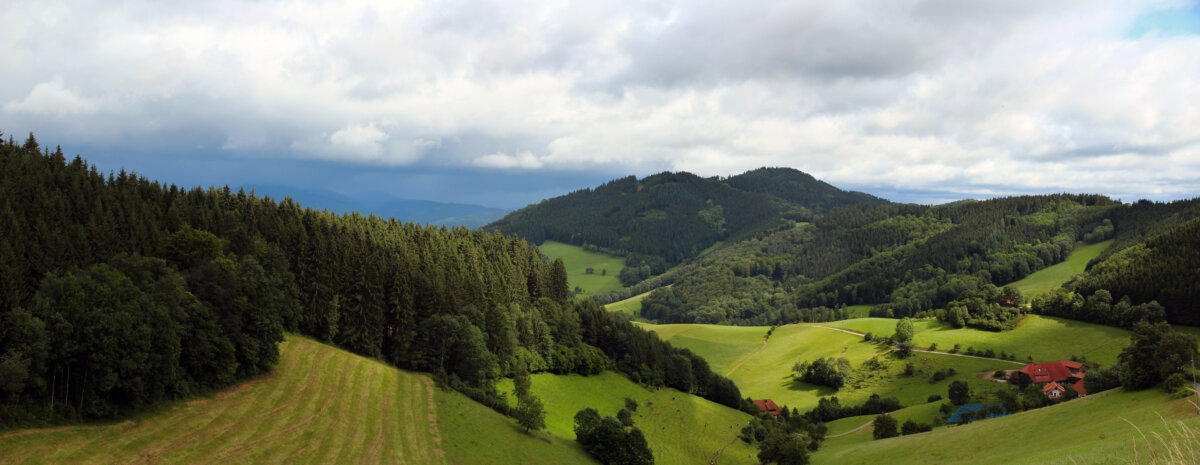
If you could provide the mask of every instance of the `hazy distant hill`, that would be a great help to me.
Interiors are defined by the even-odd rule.
[[[430,224],[452,226],[465,226],[473,229],[486,225],[503,217],[509,210],[466,204],[446,203],[427,200],[404,199],[371,194],[349,195],[327,190],[274,185],[253,185],[256,194],[281,200],[285,197],[290,197],[296,202],[312,208],[329,210],[339,213],[359,212],[365,215],[372,214],[385,218],[393,218],[423,224]]]

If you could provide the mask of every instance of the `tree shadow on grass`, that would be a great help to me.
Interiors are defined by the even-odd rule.
[[[780,386],[792,391],[814,393],[818,397],[830,396],[836,394],[839,390],[829,387],[811,384],[797,381],[790,377],[784,377],[780,385]]]

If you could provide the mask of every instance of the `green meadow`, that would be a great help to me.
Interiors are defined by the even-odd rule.
[[[261,463],[312,464],[335,463],[504,464],[528,463],[553,464],[594,463],[573,440],[573,435],[561,436],[545,433],[536,436],[523,433],[515,422],[457,393],[436,388],[427,375],[405,371],[291,334],[281,346],[281,361],[271,374],[237,385],[209,396],[169,405],[122,421],[43,429],[19,430],[0,434],[0,463],[166,463]]]
[[[736,439],[740,429],[752,418],[745,413],[719,405],[701,398],[670,389],[649,390],[616,373],[606,372],[595,376],[538,374],[532,375],[532,390],[542,401],[546,409],[546,431],[555,437],[574,437],[574,415],[583,408],[595,408],[602,415],[613,416],[624,407],[624,398],[631,398],[638,403],[637,411],[633,413],[635,426],[642,430],[654,454],[656,463],[665,464],[708,463],[712,460],[719,464],[755,464],[757,449]],[[506,379],[500,382],[500,391],[512,393],[512,380]]]
[[[980,373],[1016,367],[1004,362],[938,354],[917,354],[905,360],[896,360],[885,345],[864,341],[861,336],[822,327],[803,325],[778,326],[764,348],[762,343],[767,327],[739,327],[708,325],[641,325],[674,345],[687,348],[707,359],[715,372],[724,374],[737,383],[743,394],[756,399],[767,398],[802,411],[812,409],[821,397],[836,395],[843,404],[860,404],[874,393],[885,397],[894,396],[907,406],[922,404],[933,394],[946,395],[948,384],[956,379],[964,381],[980,392],[996,389],[995,383],[977,378]],[[846,386],[839,390],[793,381],[791,368],[797,361],[810,361],[825,357],[845,357],[857,369]],[[958,373],[939,382],[931,382],[934,372],[952,368]],[[864,362],[876,357],[885,366],[873,370],[861,369]],[[913,363],[915,373],[911,377],[903,374],[907,363]]]
[[[914,342],[923,348],[936,343],[940,351],[949,350],[959,343],[964,351],[968,346],[978,350],[991,349],[995,351],[1016,354],[1017,361],[1026,362],[1031,355],[1038,362],[1068,359],[1073,355],[1082,357],[1105,366],[1114,364],[1119,353],[1128,343],[1130,332],[1124,329],[1058,318],[1035,315],[1030,315],[1014,330],[1002,332],[994,332],[965,328],[954,328],[948,324],[932,319],[914,321]],[[825,323],[822,325],[885,336],[894,334],[897,320],[882,318],[865,318]]]
[[[584,290],[577,296],[585,297],[622,288],[618,276],[619,272],[624,268],[624,258],[599,253],[587,251],[580,247],[553,241],[547,241],[537,247],[542,254],[552,259],[557,258],[562,258],[568,275],[569,286],[572,290],[578,287]],[[593,273],[589,274],[585,271],[589,268],[593,268]]]
[[[628,314],[634,316],[640,315],[642,307],[642,302],[652,291],[647,291],[647,292],[631,297],[627,299],[605,305],[605,308],[610,311]]]
[[[1053,406],[958,426],[940,427],[931,432],[882,440],[872,440],[870,428],[842,438],[830,439],[813,457],[813,464],[949,464],[1137,464],[1150,462],[1152,455],[1162,458],[1164,445],[1172,442],[1170,429],[1178,429],[1181,424],[1192,429],[1192,433],[1184,438],[1185,446],[1193,450],[1197,447],[1195,429],[1200,425],[1194,400],[1189,398],[1172,400],[1158,388],[1129,393],[1119,388]]]
[[[1022,279],[1009,284],[1017,289],[1027,299],[1059,287],[1077,274],[1084,272],[1088,262],[1100,255],[1100,253],[1111,245],[1112,239],[1097,243],[1077,246],[1063,262],[1039,270]]]

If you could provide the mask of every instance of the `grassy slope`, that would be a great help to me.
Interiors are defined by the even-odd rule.
[[[548,432],[558,437],[573,437],[574,415],[583,408],[590,407],[597,409],[602,415],[613,416],[622,408],[626,397],[636,400],[640,406],[634,414],[635,425],[643,431],[654,453],[656,463],[668,464],[683,463],[706,463],[718,450],[722,451],[716,463],[725,464],[754,464],[756,449],[734,438],[751,417],[744,413],[689,395],[670,389],[650,391],[615,373],[607,372],[596,376],[537,374],[532,378],[532,390],[542,401],[547,410],[546,423]],[[511,393],[512,385],[511,380],[502,380],[500,390]]]
[[[656,332],[660,338],[670,341],[674,346],[690,349],[705,358],[714,372],[723,374],[760,348],[768,328],[764,327],[744,327],[692,324],[655,325],[651,324],[638,324],[644,329]]]
[[[298,336],[290,336],[281,346],[281,362],[270,375],[229,388],[210,397],[177,403],[118,423],[19,431],[0,435],[0,463],[479,463],[586,463],[591,461],[572,440],[545,434],[547,442],[520,432],[514,422],[454,392],[434,388],[426,375],[401,371],[377,361],[360,357]]]
[[[653,291],[647,291],[647,292],[616,302],[611,303],[605,306],[606,310],[637,316],[635,315],[640,315],[642,307],[642,300]]]
[[[622,287],[618,278],[618,274],[624,267],[624,258],[586,251],[580,247],[552,241],[547,241],[538,246],[541,253],[551,258],[562,258],[568,274],[568,279],[571,290],[578,286],[584,290],[583,297],[619,289]],[[585,270],[590,267],[594,269],[594,273],[589,275]],[[603,269],[607,271],[606,275],[601,275]]]
[[[869,358],[889,351],[885,346],[865,342],[858,336],[823,328],[798,325],[777,327],[766,348],[753,357],[747,358],[761,347],[766,327],[739,327],[704,325],[643,325],[674,345],[688,348],[705,358],[716,372],[723,374],[736,365],[742,363],[729,377],[737,383],[745,396],[771,399],[803,411],[814,407],[820,397],[835,395],[844,403],[859,404],[875,392],[883,396],[897,396],[904,405],[923,404],[931,394],[946,395],[948,383],[955,380],[963,380],[979,391],[995,390],[996,384],[975,378],[980,372],[1012,367],[999,362],[941,355],[920,354],[902,362],[883,356],[889,366],[882,372],[869,373],[861,370],[862,375],[852,379],[852,383],[840,390],[794,382],[790,378],[792,365],[799,360],[812,360],[822,357],[846,357],[856,369]],[[937,384],[929,382],[933,372],[952,367],[959,373]],[[911,377],[901,375],[907,362],[913,363],[919,373]]]
[[[1015,330],[1000,333],[964,328],[957,329],[934,319],[914,321],[915,341],[922,348],[936,342],[940,351],[950,349],[956,344],[961,344],[963,349],[973,347],[978,350],[992,349],[998,352],[1015,353],[1020,361],[1026,361],[1029,355],[1039,362],[1069,359],[1071,355],[1086,356],[1088,360],[1098,362],[1105,366],[1114,364],[1121,349],[1128,345],[1129,331],[1106,326],[1057,318],[1031,315]],[[897,319],[866,318],[828,323],[824,325],[888,336],[893,335]]]
[[[1154,444],[1153,434],[1164,432],[1167,425],[1181,420],[1194,427],[1200,424],[1192,399],[1169,400],[1159,389],[1128,393],[1118,389],[1053,406],[962,426],[938,428],[929,433],[877,441],[857,439],[837,442],[843,438],[831,439],[813,458],[813,464],[920,464],[995,463],[1011,464],[1066,463],[1094,464],[1107,463],[1141,463],[1149,455],[1149,447]],[[870,437],[869,428],[853,436]],[[1139,434],[1145,434],[1152,439],[1143,439]]]
[[[1088,262],[1099,255],[1102,251],[1111,245],[1112,240],[1107,240],[1099,243],[1077,246],[1063,262],[1050,266],[1031,274],[1025,278],[1009,284],[1017,288],[1026,299],[1058,287],[1075,275],[1084,272]]]

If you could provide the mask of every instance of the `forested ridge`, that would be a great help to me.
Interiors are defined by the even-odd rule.
[[[68,161],[61,150],[44,150],[32,135],[21,145],[10,139],[0,145],[0,369],[0,426],[117,415],[159,401],[214,389],[268,371],[278,358],[277,344],[285,331],[296,331],[405,368],[434,372],[442,381],[502,411],[506,404],[495,395],[493,380],[511,373],[518,357],[534,371],[592,373],[615,368],[648,385],[677,387],[734,407],[741,403],[736,385],[712,373],[702,359],[674,348],[590,302],[571,302],[562,261],[544,262],[535,247],[518,238],[468,229],[424,226],[356,214],[336,215],[229,189],[180,189],[122,171],[105,176],[78,157]]]
[[[702,178],[686,172],[657,174],[640,180],[633,176],[614,180],[593,189],[584,189],[521,209],[487,227],[537,243],[550,240],[591,247],[627,258],[627,270],[621,281],[627,286],[664,271],[669,267],[691,258],[719,241],[734,242],[784,228],[798,221],[806,221],[844,206],[859,204],[879,205],[889,202],[863,193],[842,191],[797,170],[785,168],[762,168],[728,178]]]
[[[1128,207],[1100,195],[1053,195],[1013,197],[929,207],[916,205],[850,206],[815,219],[811,224],[731,245],[698,261],[683,274],[669,277],[674,287],[656,290],[643,301],[643,314],[661,322],[709,322],[743,324],[770,324],[800,321],[819,321],[843,317],[839,307],[860,304],[876,305],[874,313],[881,316],[910,316],[942,308],[968,292],[985,290],[986,285],[1001,286],[1065,259],[1078,241],[1098,242],[1115,236],[1114,218],[1129,217]]]

